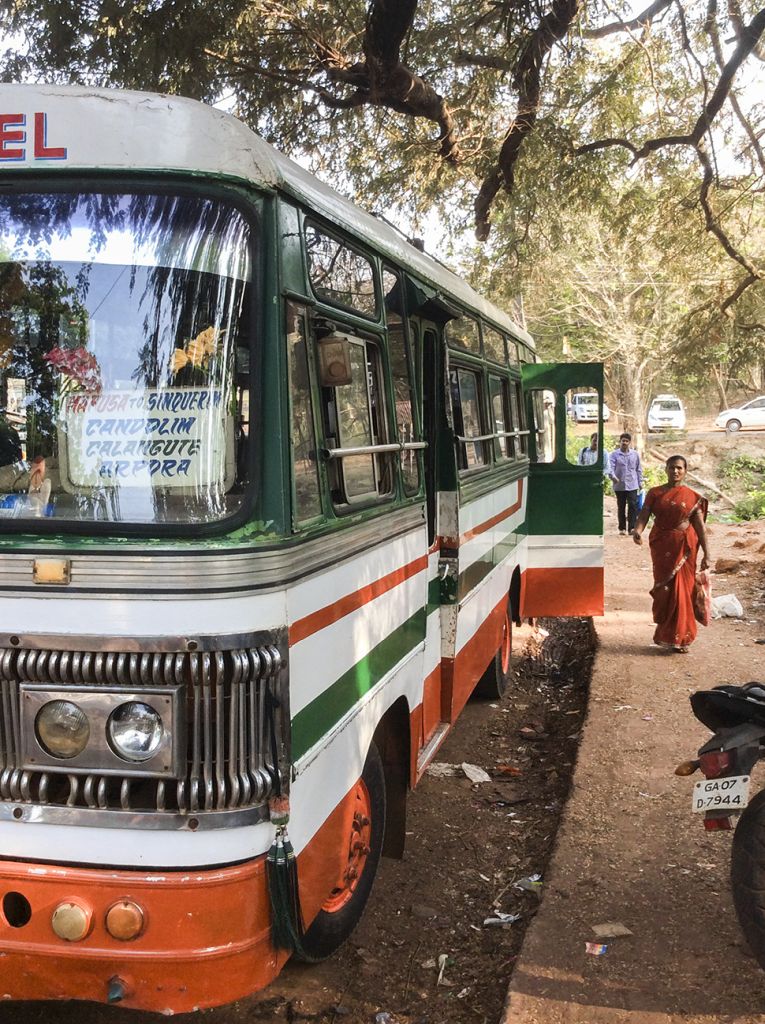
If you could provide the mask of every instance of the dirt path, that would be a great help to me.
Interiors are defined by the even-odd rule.
[[[624,1022],[647,1024],[762,1024],[765,1020],[765,976],[745,950],[733,913],[728,884],[730,834],[706,834],[697,816],[689,814],[692,780],[674,777],[674,765],[693,755],[708,733],[691,716],[687,697],[693,690],[726,682],[738,683],[765,676],[765,653],[753,641],[765,637],[765,530],[762,524],[736,527],[712,526],[712,555],[742,560],[738,572],[714,578],[715,593],[736,592],[745,607],[746,619],[714,621],[686,656],[665,654],[649,646],[648,553],[616,535],[611,518],[607,544],[607,616],[596,623],[600,642],[592,680],[590,704],[571,795],[565,811],[539,914],[529,930],[513,979],[503,1024],[614,1024]],[[594,940],[592,926],[605,922],[621,922],[635,934],[610,941],[605,956],[587,955],[584,942]]]

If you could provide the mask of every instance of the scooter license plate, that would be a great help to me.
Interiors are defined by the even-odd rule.
[[[748,805],[748,796],[750,776],[744,775],[713,779],[706,779],[695,783],[692,798],[692,812],[700,812],[723,810],[741,811]]]

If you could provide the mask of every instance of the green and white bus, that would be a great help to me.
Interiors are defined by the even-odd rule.
[[[568,461],[566,399],[579,388],[603,392],[601,367],[540,365],[530,336],[453,274],[278,153],[230,115],[191,101],[164,96],[47,86],[0,86],[0,991],[9,999],[91,999],[162,1012],[182,1012],[235,1000],[270,983],[292,951],[309,960],[329,955],[349,934],[367,901],[380,854],[402,854],[406,799],[473,690],[498,696],[510,682],[511,625],[526,616],[599,614],[603,598],[601,469]]]

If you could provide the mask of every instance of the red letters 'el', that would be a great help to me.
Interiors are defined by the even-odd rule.
[[[35,159],[65,159],[67,155],[67,151],[65,147],[55,148],[46,146],[46,114],[43,112],[34,113],[34,155]]]
[[[26,139],[26,132],[23,127],[25,123],[25,116],[21,114],[0,114],[0,159],[7,160],[20,160],[24,158],[25,152],[23,148],[7,148],[8,143],[24,143]]]

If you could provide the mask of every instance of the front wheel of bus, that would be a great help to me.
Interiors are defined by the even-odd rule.
[[[340,838],[348,857],[342,875],[302,939],[302,949],[297,958],[307,962],[319,962],[334,953],[349,937],[360,920],[372,888],[382,850],[386,809],[385,777],[381,758],[376,746],[372,743],[360,778],[350,795],[354,802],[353,817],[349,835]]]
[[[501,643],[492,660],[477,684],[474,692],[477,697],[485,699],[497,699],[502,697],[510,681],[512,660],[512,612],[508,603],[503,624]]]

